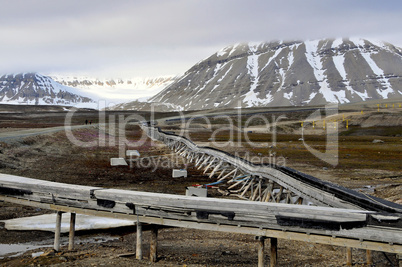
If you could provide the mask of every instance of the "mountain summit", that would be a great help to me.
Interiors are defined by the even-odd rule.
[[[195,65],[170,85],[148,101],[167,105],[178,106],[184,110],[207,109],[221,107],[235,108],[240,107],[312,105],[319,105],[329,103],[347,103],[375,99],[383,99],[402,96],[402,49],[385,42],[353,38],[327,39],[309,41],[298,41],[239,44],[227,47]]]

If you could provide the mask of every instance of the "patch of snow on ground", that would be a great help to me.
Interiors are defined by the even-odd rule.
[[[3,221],[7,230],[31,230],[48,231],[55,232],[56,214],[46,214],[37,216],[12,219]],[[133,221],[92,216],[77,214],[76,217],[76,231],[84,230],[103,229],[115,228],[117,227],[134,225]],[[63,213],[62,219],[61,232],[64,233],[69,232],[70,218],[70,213]]]

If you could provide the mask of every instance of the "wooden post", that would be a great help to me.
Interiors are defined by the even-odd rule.
[[[270,238],[270,267],[275,267],[277,264],[277,238]]]
[[[151,228],[150,245],[150,261],[152,262],[156,262],[157,260],[157,241],[158,231],[158,227],[159,226],[155,225]]]
[[[70,222],[69,239],[69,244],[68,248],[69,250],[73,250],[74,248],[75,229],[76,217],[76,213],[71,213],[70,216]]]
[[[60,239],[61,227],[62,213],[61,211],[57,211],[56,219],[55,232],[54,249],[55,251],[59,251],[60,247]]]
[[[347,256],[347,260],[346,265],[348,266],[352,266],[352,248],[348,247],[346,248]]]
[[[265,265],[264,259],[265,245],[265,237],[261,236],[259,236],[258,238],[257,236],[258,244],[258,267],[264,267]]]
[[[137,228],[136,237],[137,235],[136,242],[136,259],[141,260],[142,260],[142,223],[138,221],[137,222]]]
[[[371,250],[366,250],[366,262],[368,266],[371,266],[373,263],[372,259],[372,255]]]

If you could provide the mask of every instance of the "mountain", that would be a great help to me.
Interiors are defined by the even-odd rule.
[[[43,105],[59,105],[74,106],[78,104],[83,107],[93,107],[95,103],[91,98],[80,95],[80,90],[62,85],[56,82],[49,77],[36,73],[21,73],[19,74],[14,74],[4,75],[0,77],[0,103],[7,104]]]
[[[65,76],[51,75],[52,79],[63,85],[71,87],[78,88],[84,92],[95,94],[97,99],[106,99],[117,102],[119,103],[138,98],[149,97],[158,93],[167,86],[174,82],[176,78],[175,76],[165,76],[150,78],[144,78],[138,77],[127,79],[103,79],[91,77]]]
[[[238,44],[224,48],[206,59],[199,62],[191,68],[182,76],[148,101],[148,106],[152,103],[171,106],[183,110],[207,109],[223,107],[227,108],[273,106],[318,105],[329,103],[348,103],[369,100],[384,99],[402,96],[402,49],[391,44],[378,41],[352,38],[342,39],[324,39],[311,41],[280,41],[260,43]],[[143,103],[131,102],[127,106],[142,108],[147,106]]]

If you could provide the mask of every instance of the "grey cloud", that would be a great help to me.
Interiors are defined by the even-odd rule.
[[[382,2],[367,0],[345,1],[319,1],[307,0],[303,1],[223,0],[191,1],[185,0],[129,1],[102,1],[88,0],[84,1],[18,0],[16,1],[0,1],[3,11],[0,20],[0,55],[3,63],[0,67],[0,72],[26,71],[55,72],[112,73],[129,73],[145,75],[162,75],[183,72],[192,65],[224,46],[239,42],[256,41],[267,41],[281,39],[309,39],[344,36],[358,36],[382,39],[401,45],[402,41],[400,23],[401,4],[397,1]]]

